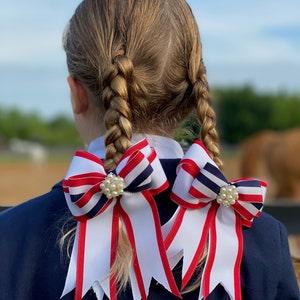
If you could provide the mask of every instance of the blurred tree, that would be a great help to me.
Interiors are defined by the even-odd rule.
[[[250,86],[235,88],[219,88],[212,91],[213,104],[217,114],[217,125],[220,136],[222,142],[232,144],[238,143],[254,133],[265,129],[282,130],[298,126],[300,126],[300,95],[290,95],[286,93],[279,93],[275,94],[265,93],[258,93]],[[37,141],[49,146],[81,146],[83,143],[75,128],[73,120],[63,115],[57,116],[50,120],[44,120],[35,113],[26,113],[22,112],[17,109],[5,109],[0,107],[0,136],[1,140],[9,140],[13,138],[18,138],[26,140]],[[200,126],[195,115],[191,114],[182,124],[180,128],[175,134],[175,138],[179,141],[189,144],[195,139],[199,137]]]
[[[81,145],[83,143],[76,130],[73,121],[64,116],[60,116],[48,121],[43,120],[36,113],[26,113],[22,112],[17,109],[6,109],[0,108],[0,136],[7,141],[13,138],[18,138],[23,140],[36,141],[49,146],[51,145],[55,146],[56,145],[66,146]]]
[[[276,94],[256,93],[251,86],[244,86],[246,87],[238,88],[216,89],[213,94],[218,118],[218,128],[222,141],[227,143],[234,144],[238,143],[245,138],[259,131],[266,129],[270,129],[281,130],[297,126],[300,126],[300,96],[290,95],[283,93]]]
[[[280,93],[274,97],[272,108],[272,113],[270,123],[270,128],[277,130],[282,130],[294,127],[300,126],[300,97],[294,96],[289,96],[284,93]]]

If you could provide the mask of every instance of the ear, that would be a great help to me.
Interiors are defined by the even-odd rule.
[[[87,90],[85,86],[79,81],[73,77],[72,76],[68,76],[67,80],[69,85],[71,94],[71,98],[73,113],[76,114],[81,114],[86,112],[88,108],[89,102],[89,95]]]

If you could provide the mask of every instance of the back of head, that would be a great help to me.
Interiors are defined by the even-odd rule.
[[[103,114],[107,131],[105,141],[107,149],[106,162],[107,169],[114,168],[120,157],[130,145],[132,132],[161,134],[166,135],[172,134],[186,116],[193,110],[197,112],[202,128],[201,138],[214,158],[218,161],[219,150],[215,128],[215,115],[211,107],[210,103],[206,73],[202,60],[201,45],[197,25],[190,8],[184,0],[85,0],[79,6],[71,19],[64,37],[64,43],[70,75],[82,82],[92,94],[96,105]]]

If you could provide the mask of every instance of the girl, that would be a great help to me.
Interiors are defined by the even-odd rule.
[[[228,183],[219,170],[221,166],[215,115],[210,103],[208,86],[197,25],[190,9],[185,0],[84,0],[77,8],[66,29],[63,40],[69,73],[68,81],[76,127],[88,146],[88,152],[77,151],[64,181],[58,184],[48,193],[2,213],[0,220],[0,253],[2,258],[0,277],[0,299],[159,299],[299,299],[299,292],[289,254],[286,232],[281,224],[266,214],[260,214],[265,188],[264,183],[253,180]],[[172,139],[175,131],[190,113],[195,113],[201,125],[201,141],[196,141],[184,157],[180,145]],[[240,204],[244,198],[250,203]]]

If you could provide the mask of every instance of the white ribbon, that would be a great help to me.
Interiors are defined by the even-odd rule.
[[[243,248],[242,225],[250,227],[254,218],[260,215],[267,186],[264,182],[252,179],[245,179],[228,183],[224,176],[210,157],[204,145],[200,141],[195,141],[179,164],[177,176],[172,190],[171,197],[180,207],[169,223],[164,226],[165,242],[171,265],[175,265],[179,258],[177,253],[183,253],[183,267],[182,290],[188,284],[198,265],[208,239],[208,253],[202,275],[199,299],[206,299],[216,286],[221,283],[229,295],[231,299],[241,300],[240,269]],[[221,187],[231,185],[238,191],[238,199],[228,207],[215,201],[219,195]]]
[[[70,210],[78,222],[69,268],[62,297],[75,288],[81,290],[77,298],[81,299],[91,287],[95,288],[97,295],[101,297],[105,294],[111,299],[116,299],[116,287],[112,277],[108,276],[114,257],[119,223],[121,219],[123,228],[129,238],[134,254],[133,264],[130,268],[130,283],[134,300],[146,299],[149,291],[150,282],[153,277],[167,289],[176,295],[180,296],[174,280],[164,247],[158,212],[152,195],[160,192],[168,186],[165,175],[155,152],[145,139],[130,148],[122,157],[116,169],[115,173],[124,179],[124,191],[122,195],[111,199],[105,199],[103,192],[99,186],[106,176],[103,164],[101,160],[89,153],[83,152],[77,152],[72,162],[64,184],[65,196]],[[78,276],[82,271],[81,277],[78,281]],[[80,255],[83,259],[77,259]],[[95,212],[95,207],[99,210]]]

